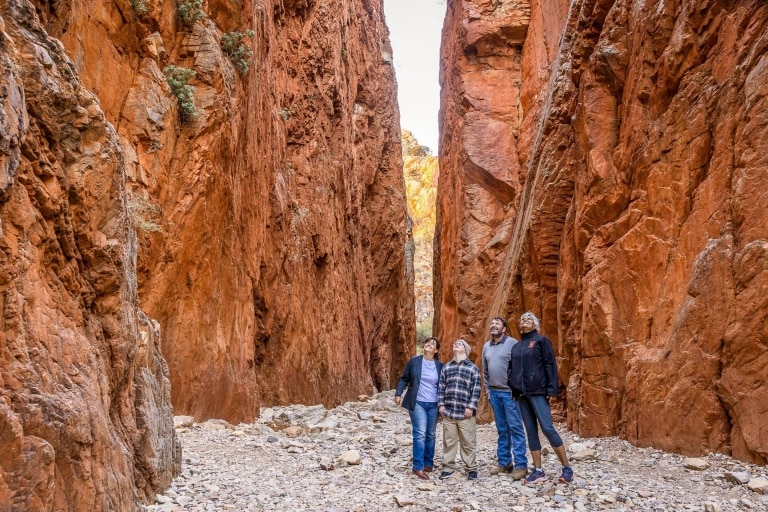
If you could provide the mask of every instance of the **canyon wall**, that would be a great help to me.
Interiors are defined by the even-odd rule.
[[[584,436],[619,435],[635,443],[687,454],[725,452],[747,461],[768,462],[768,360],[768,157],[761,149],[768,141],[768,7],[763,2],[578,0],[537,2],[449,1],[442,51],[441,174],[438,195],[438,238],[436,246],[435,329],[443,337],[465,336],[478,348],[485,337],[489,318],[500,313],[514,322],[524,310],[534,310],[542,320],[542,329],[557,346],[568,427]],[[483,86],[508,67],[515,60],[515,73],[492,91]],[[493,126],[510,133],[495,143]]]
[[[160,352],[159,326],[139,309],[135,266],[136,240],[126,200],[126,163],[116,131],[106,120],[98,100],[78,79],[76,68],[59,41],[47,35],[33,7],[27,0],[2,0],[0,6],[0,510],[134,510],[136,501],[148,501],[170,484],[173,474],[180,470],[181,451],[173,426],[168,368]]]
[[[53,36],[61,39],[85,85],[96,93],[124,148],[129,178],[129,201],[138,232],[138,277],[141,306],[162,327],[162,350],[170,369],[172,401],[177,413],[236,422],[254,419],[261,405],[280,403],[334,404],[377,389],[389,389],[414,343],[413,295],[406,266],[406,209],[392,56],[380,0],[305,0],[255,1],[224,0],[165,2],[129,0],[86,2],[71,0],[64,6],[41,3],[39,9]],[[166,82],[165,70],[172,65],[194,71],[194,113],[183,112]],[[254,53],[248,69],[235,67],[246,59],[230,58],[222,49],[223,36],[239,33]],[[193,15],[182,21],[177,14],[182,6]]]
[[[145,0],[36,2],[0,0],[0,319],[0,509],[131,510],[169,484],[181,458],[172,423],[173,412],[240,422],[255,418],[262,403],[336,403],[392,386],[414,344],[413,268],[406,255],[406,208],[394,70],[380,0],[315,1]]]

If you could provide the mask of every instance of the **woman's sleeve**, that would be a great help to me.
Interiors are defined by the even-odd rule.
[[[559,390],[559,379],[556,360],[552,344],[548,338],[544,336],[541,341],[544,368],[547,378],[547,396],[558,396]]]
[[[398,381],[395,396],[401,396],[403,392],[408,385],[410,381],[411,377],[412,367],[413,358],[408,361],[402,375]]]

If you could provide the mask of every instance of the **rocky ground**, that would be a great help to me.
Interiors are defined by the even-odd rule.
[[[431,481],[421,481],[410,473],[411,436],[407,412],[394,404],[392,391],[327,410],[320,406],[294,406],[263,409],[261,418],[252,424],[230,425],[218,419],[194,425],[189,418],[177,417],[177,429],[183,444],[183,469],[170,488],[145,510],[166,512],[235,510],[240,511],[307,511],[344,512],[401,510],[408,511],[533,511],[566,510],[719,511],[768,510],[768,469],[714,454],[694,460],[648,448],[637,448],[617,438],[583,439],[559,428],[573,461],[575,480],[570,486],[553,482],[559,471],[559,463],[552,452],[545,457],[544,469],[551,477],[549,482],[527,487],[505,475],[491,476],[489,472],[495,464],[495,430],[492,424],[478,426],[480,479],[470,482],[460,470],[453,478],[441,482],[434,474]],[[442,440],[440,424],[438,428],[438,459]]]

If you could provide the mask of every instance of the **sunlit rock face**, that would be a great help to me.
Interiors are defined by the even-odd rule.
[[[261,404],[296,403],[331,405],[377,389],[388,389],[414,345],[413,295],[406,270],[406,212],[392,54],[380,1],[354,0],[207,1],[199,20],[184,24],[177,16],[177,2],[73,2],[59,11],[41,3],[40,10],[51,32],[62,41],[85,85],[97,94],[108,119],[113,122],[126,155],[132,213],[137,224],[139,295],[142,307],[162,327],[162,350],[170,369],[173,404],[177,413],[239,422],[254,419]],[[169,65],[192,69],[196,116],[182,115],[162,71]],[[254,31],[244,42],[254,50],[249,71],[241,75],[220,45],[223,33]]]
[[[0,469],[0,510],[134,510],[136,501],[148,501],[168,485],[180,468],[181,451],[174,430],[167,365],[160,352],[160,333],[157,323],[139,310],[135,267],[136,237],[128,212],[125,159],[116,131],[106,120],[97,98],[83,85],[59,41],[47,35],[31,3],[21,0],[0,2]]]
[[[760,2],[573,1],[518,3],[519,15],[504,14],[509,23],[528,24],[522,43],[502,39],[520,31],[516,25],[497,31],[496,48],[481,50],[469,35],[488,32],[476,26],[496,27],[504,5],[454,1],[449,6],[443,43],[441,165],[436,256],[441,273],[436,279],[436,328],[447,338],[465,334],[479,347],[489,318],[500,313],[513,321],[528,308],[542,317],[542,329],[557,346],[569,428],[583,435],[620,435],[633,442],[688,454],[718,451],[763,464],[768,460],[768,348],[768,155],[767,51],[768,7]],[[520,52],[518,77],[486,94],[476,88],[502,67],[496,54]],[[480,142],[475,134],[480,116],[485,127],[499,122],[514,135],[494,145],[486,127]]]

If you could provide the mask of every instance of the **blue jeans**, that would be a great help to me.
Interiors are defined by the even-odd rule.
[[[528,444],[531,451],[537,451],[542,449],[538,435],[539,426],[553,448],[557,448],[563,445],[563,441],[554,427],[549,404],[546,396],[542,395],[526,395],[519,398],[520,407],[527,434]]]
[[[517,401],[513,400],[510,391],[505,391],[489,389],[489,399],[494,415],[498,435],[497,452],[498,465],[503,466],[509,466],[514,455],[514,469],[527,468],[525,436],[520,408]]]
[[[427,402],[417,401],[414,410],[409,412],[412,425],[413,449],[413,470],[422,470],[426,467],[434,467],[435,442],[435,435],[438,416],[438,407],[437,402]]]

